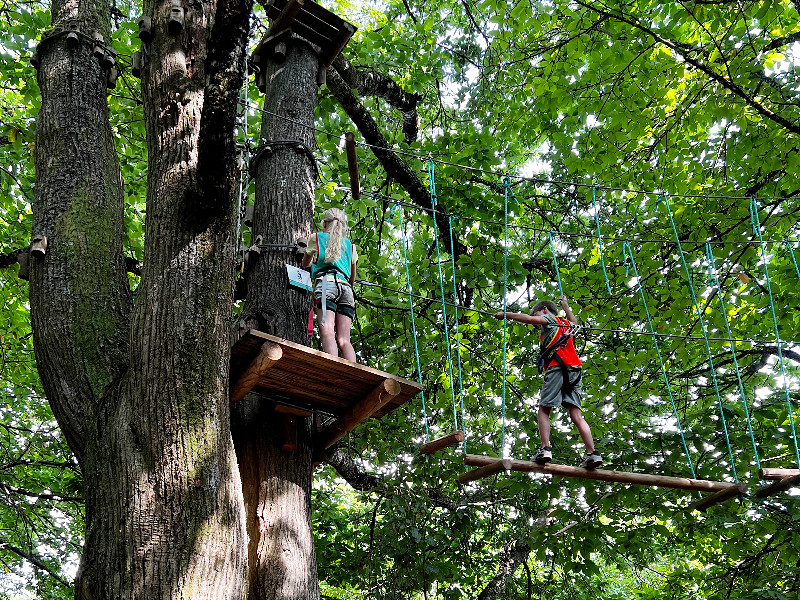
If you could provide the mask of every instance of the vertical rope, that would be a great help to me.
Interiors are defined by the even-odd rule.
[[[552,252],[555,269],[556,276],[560,295],[564,294],[556,255],[556,251],[553,236],[553,231],[551,230],[548,234]]]
[[[404,224],[402,208],[398,205],[394,205],[390,212],[389,219],[391,219],[395,210],[398,209],[398,213],[400,218],[401,236],[401,243],[403,254],[408,291],[409,303],[414,343],[417,370],[419,383],[422,385],[422,376],[415,319],[414,306],[407,253],[405,228]],[[426,438],[426,442],[430,440],[430,436],[424,388],[421,391],[422,403]]]
[[[437,197],[435,187],[435,163],[431,158],[428,163],[428,168],[430,184],[431,206],[431,215],[432,217],[438,268],[442,308],[443,324],[447,354],[447,364],[449,375],[450,389],[453,408],[454,421],[457,423],[457,415],[452,364],[452,360],[446,310],[446,303],[444,291],[444,281],[437,224],[435,215],[436,211]]]
[[[501,438],[500,452],[501,456],[505,457],[505,427],[506,405],[507,383],[507,331],[508,327],[507,310],[508,305],[507,300],[508,266],[508,196],[511,191],[511,185],[509,177],[505,175],[504,180],[504,244],[503,297],[503,354],[502,371]]]
[[[656,203],[663,202],[666,208],[669,219],[675,238],[679,255],[687,278],[693,304],[702,333],[709,363],[709,369],[712,379],[718,405],[733,475],[735,482],[738,482],[738,478],[725,417],[713,360],[713,356],[708,339],[707,331],[701,310],[696,296],[690,271],[689,270],[674,221],[668,199],[667,195],[661,195]]]
[[[793,248],[788,240],[784,240],[783,242],[786,246],[789,252],[798,277],[800,279],[800,267],[798,267],[798,263],[795,257]]]
[[[726,335],[729,341],[742,404],[745,412],[747,424],[753,447],[757,468],[760,469],[760,461],[751,421],[750,414],[748,409],[746,395],[741,377],[739,366],[729,323],[727,316],[727,310],[718,277],[713,250],[711,244],[706,242],[706,253],[709,276],[712,285],[716,287],[720,303],[720,309],[724,320]]]
[[[598,239],[598,247],[601,265],[605,280],[607,290],[610,295],[613,295],[608,277],[604,260],[602,237],[599,220],[599,212],[596,201],[596,191],[599,187],[595,185],[592,188],[592,199],[594,210],[594,215],[596,224]]]
[[[626,271],[626,276],[628,273],[628,257],[632,266],[647,318],[648,325],[652,335],[654,345],[660,365],[661,372],[664,380],[672,407],[674,416],[676,420],[684,449],[687,459],[692,477],[696,478],[695,472],[690,455],[681,423],[671,390],[671,388],[659,347],[656,334],[653,326],[646,299],[644,292],[644,288],[640,280],[632,251],[628,242],[624,240],[623,245],[623,258],[625,259]]]
[[[454,253],[452,250],[454,248],[453,233],[453,223],[454,217],[449,217],[448,222],[450,234],[451,262],[453,277],[453,299],[455,318],[458,367],[459,395],[461,415],[461,426],[460,430],[466,434],[464,415],[463,380],[462,370],[461,343],[458,309],[458,302],[456,282],[456,269]],[[459,431],[459,426],[457,419],[455,422],[455,430]],[[466,438],[463,443],[464,452],[466,453]]]
[[[800,450],[798,450],[797,434],[795,429],[793,413],[788,387],[788,379],[786,374],[781,342],[771,286],[765,245],[761,235],[757,201],[754,196],[750,201],[751,224],[753,229],[759,240],[764,268],[766,284],[769,296],[771,313],[773,318],[774,330],[779,357],[779,361],[787,404],[788,412],[791,428],[791,434],[794,446],[796,461],[800,467]]]

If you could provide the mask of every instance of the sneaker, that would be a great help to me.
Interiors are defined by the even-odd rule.
[[[583,459],[580,463],[578,468],[583,468],[589,470],[593,470],[603,463],[603,460],[601,456],[598,452],[594,451],[594,452],[585,454]]]
[[[540,447],[534,455],[533,457],[533,461],[539,464],[546,464],[552,460],[552,447]]]

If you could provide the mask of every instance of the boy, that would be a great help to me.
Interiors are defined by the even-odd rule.
[[[602,464],[602,456],[595,450],[591,431],[581,412],[582,395],[581,390],[581,362],[575,350],[573,339],[573,326],[577,324],[577,319],[570,309],[566,296],[562,295],[559,299],[567,318],[558,317],[558,307],[552,301],[541,301],[536,304],[529,315],[522,313],[506,313],[507,319],[531,325],[540,330],[541,347],[538,362],[540,372],[544,369],[544,375],[537,417],[541,446],[532,459],[539,464],[545,464],[552,460],[552,449],[550,445],[550,414],[553,408],[564,404],[586,447],[586,453],[579,466],[591,470]],[[504,312],[496,312],[493,317],[503,320]]]

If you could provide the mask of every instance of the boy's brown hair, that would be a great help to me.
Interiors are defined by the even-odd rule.
[[[543,308],[547,308],[550,313],[557,315],[558,313],[558,308],[554,302],[548,300],[544,300],[539,302],[531,309],[530,314],[532,315]]]

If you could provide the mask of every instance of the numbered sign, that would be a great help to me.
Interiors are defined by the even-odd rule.
[[[313,291],[311,277],[309,272],[291,265],[286,264],[288,279],[291,286],[309,291]]]

